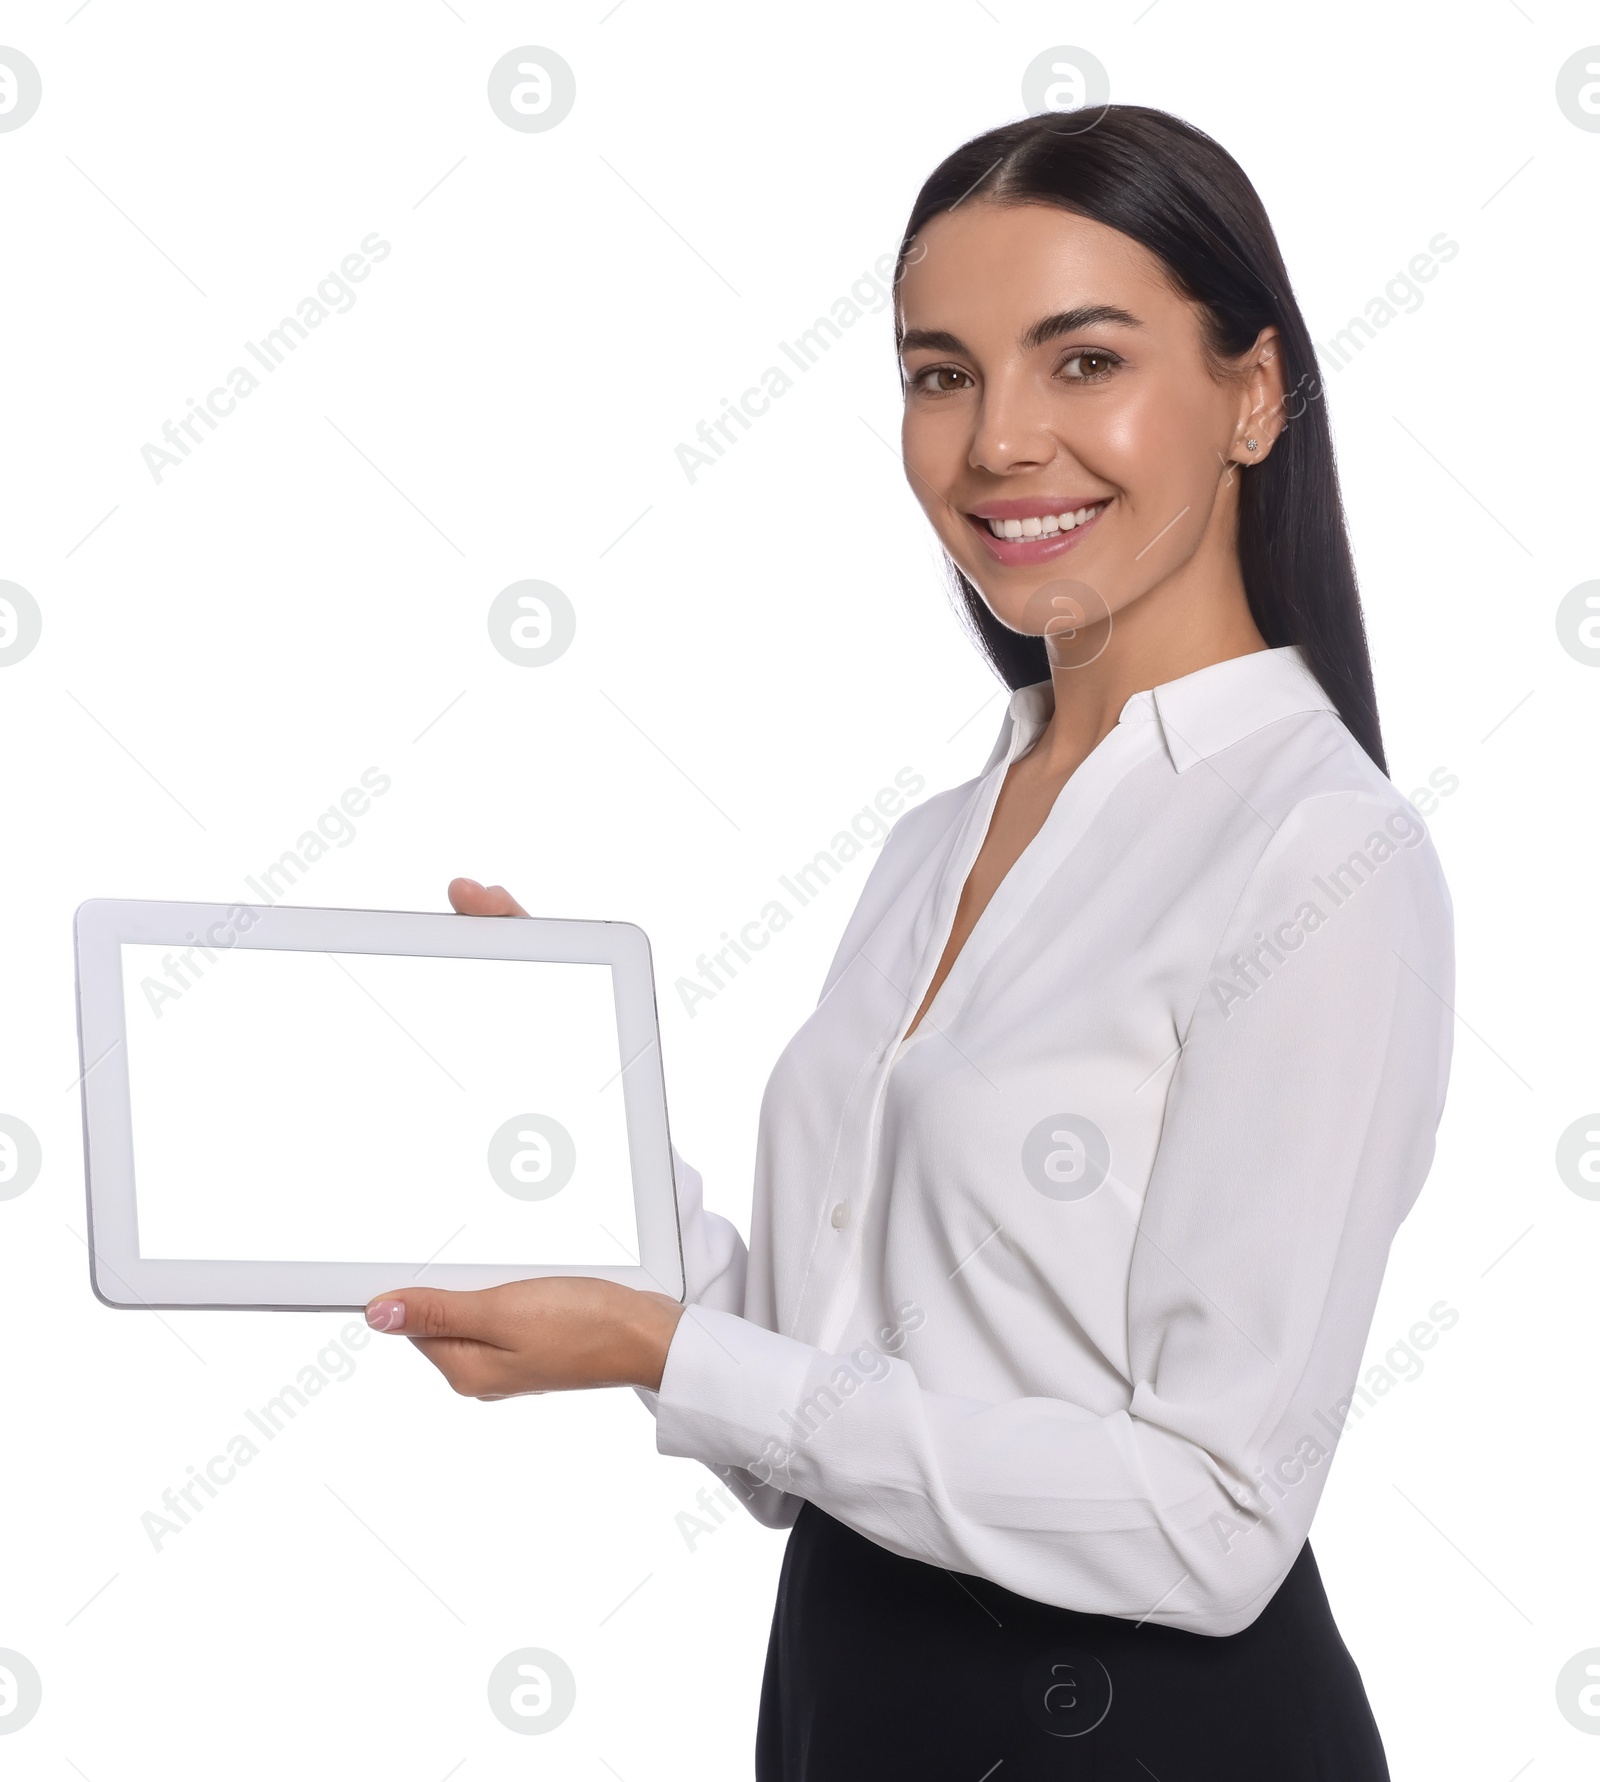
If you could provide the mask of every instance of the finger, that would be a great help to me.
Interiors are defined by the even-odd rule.
[[[525,917],[529,914],[502,885],[485,887],[471,878],[459,877],[449,882],[448,895],[453,909],[458,913],[480,916],[504,916]]]
[[[493,1348],[509,1346],[503,1339],[509,1335],[504,1299],[496,1289],[460,1291],[431,1288],[407,1288],[378,1296],[366,1306],[366,1321],[375,1331],[405,1335],[417,1339],[444,1339]]]

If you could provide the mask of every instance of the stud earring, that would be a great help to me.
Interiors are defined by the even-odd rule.
[[[1258,442],[1254,437],[1246,439],[1246,448],[1252,451],[1257,450]]]

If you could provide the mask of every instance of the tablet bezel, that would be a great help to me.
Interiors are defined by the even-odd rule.
[[[83,1124],[91,1284],[101,1302],[117,1309],[359,1310],[376,1294],[408,1286],[475,1289],[538,1276],[583,1275],[684,1297],[684,1273],[649,941],[642,929],[628,922],[495,917],[278,905],[96,899],[81,904],[74,918]],[[601,963],[611,965],[640,1255],[636,1266],[589,1266],[158,1259],[139,1256],[121,950],[123,942],[184,948],[200,944],[274,950]]]

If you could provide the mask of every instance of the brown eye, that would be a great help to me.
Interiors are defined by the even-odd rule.
[[[951,366],[935,366],[924,369],[912,379],[913,384],[932,393],[954,393],[970,384],[971,380],[968,374],[959,368]]]
[[[1119,362],[1112,353],[1098,351],[1084,351],[1073,354],[1064,363],[1062,369],[1069,373],[1069,381],[1083,381],[1105,375]]]

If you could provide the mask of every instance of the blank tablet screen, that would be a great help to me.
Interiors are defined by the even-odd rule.
[[[143,1259],[206,1260],[629,1266],[639,1256],[611,966],[607,964],[245,949],[205,952],[123,942],[121,947],[139,1256]]]

